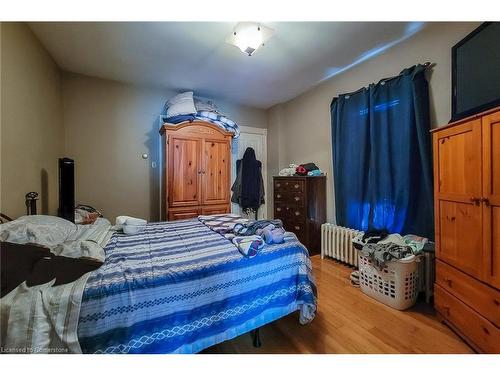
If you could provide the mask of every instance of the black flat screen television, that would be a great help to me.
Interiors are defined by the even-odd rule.
[[[485,22],[459,42],[452,49],[452,122],[461,119],[500,105],[500,22]]]

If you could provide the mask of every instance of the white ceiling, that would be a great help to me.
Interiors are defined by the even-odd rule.
[[[217,22],[66,22],[46,22],[42,23],[29,23],[32,29],[62,69],[91,76],[156,87],[177,90],[192,90],[200,96],[223,99],[255,107],[264,108],[289,100],[333,75],[373,56],[409,37],[424,27],[423,23],[396,22],[372,23],[336,22],[286,22],[264,23],[275,30],[273,37],[251,57],[245,55],[235,47],[225,43],[226,38],[237,23]]]

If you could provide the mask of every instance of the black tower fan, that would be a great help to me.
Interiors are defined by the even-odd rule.
[[[74,223],[75,194],[74,181],[74,160],[67,158],[59,158],[59,203],[58,216]]]

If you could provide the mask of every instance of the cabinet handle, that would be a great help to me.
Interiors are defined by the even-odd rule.
[[[299,211],[295,211],[295,215],[298,216],[300,215],[300,212]]]
[[[296,200],[294,201],[299,201],[300,199],[301,198],[296,196],[294,199]]]
[[[279,213],[281,210],[281,208],[279,207],[276,209]]]
[[[445,315],[448,316],[450,315],[450,308],[448,306],[444,306],[443,308],[445,312]]]
[[[298,189],[296,188],[299,188],[299,184],[296,184],[295,183],[294,188]]]
[[[490,206],[490,202],[488,198],[483,198],[485,197],[481,198],[481,200],[485,205],[485,206],[489,207]]]
[[[281,198],[281,195],[279,194],[276,195],[277,198]]]
[[[483,331],[488,335],[490,334],[489,330],[485,327],[483,325],[482,327]]]
[[[471,196],[470,201],[476,205],[479,205],[482,200],[482,198],[472,197]]]
[[[294,230],[298,230],[301,228],[298,226],[293,227],[296,229]]]
[[[281,185],[280,183],[277,183],[276,186],[277,187],[279,188]]]

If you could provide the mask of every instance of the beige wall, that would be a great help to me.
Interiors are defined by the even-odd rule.
[[[150,220],[159,220],[159,154],[160,136],[158,132],[159,126],[159,116],[166,100],[175,94],[173,91],[152,89],[64,72],[63,80],[64,121],[65,127],[65,155],[75,159],[76,197],[77,202],[91,205],[101,210],[105,217],[114,220],[115,216],[124,214],[141,217]],[[263,127],[267,126],[266,111],[236,105],[226,102],[216,100],[218,107],[229,116],[242,125]],[[141,157],[143,153],[148,153],[150,157],[147,161]],[[151,167],[152,161],[156,162],[156,168]]]
[[[27,192],[34,191],[40,193],[39,212],[55,214],[58,206],[57,159],[62,156],[64,136],[62,116],[61,79],[57,66],[27,26],[20,23],[2,23],[1,40],[1,164],[1,188],[0,211],[12,217],[17,217],[26,213],[24,197]]]
[[[314,162],[322,169],[328,173],[327,184],[327,219],[332,222],[334,213],[330,121],[330,105],[332,98],[340,94],[354,91],[380,79],[396,75],[404,68],[428,61],[436,63],[430,78],[431,114],[432,126],[444,125],[449,121],[451,109],[451,47],[476,27],[480,23],[436,23],[428,26],[422,31],[411,38],[375,57],[336,76],[290,101],[271,108],[268,112],[268,133],[277,135],[270,138],[268,149],[277,155],[269,158],[269,170],[275,172],[291,163]],[[280,116],[275,115],[280,112]]]
[[[75,186],[76,202],[93,206],[101,211],[104,216],[112,220],[118,215],[130,215],[148,219],[157,217],[158,175],[158,167],[153,169],[150,162],[158,160],[158,118],[163,106],[165,92],[99,79],[64,72],[62,86],[64,109],[65,139],[65,155],[75,160]],[[147,160],[142,159],[142,153],[149,153],[151,157]]]

